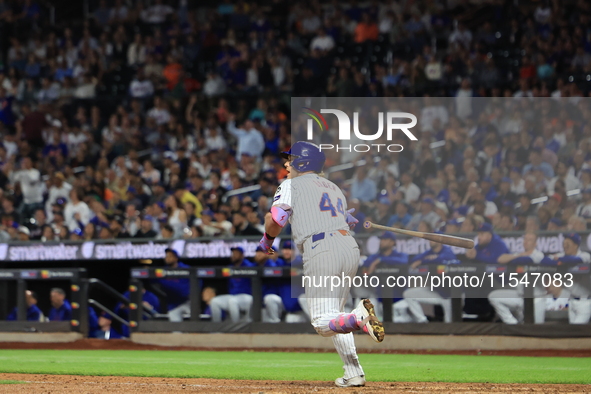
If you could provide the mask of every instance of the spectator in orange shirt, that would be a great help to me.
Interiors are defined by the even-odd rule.
[[[368,14],[364,13],[360,22],[355,29],[355,35],[354,39],[356,43],[363,43],[367,41],[376,41],[378,38],[379,32],[377,24],[371,20]]]
[[[167,82],[167,89],[171,92],[181,79],[182,66],[172,55],[168,55],[167,60],[168,64],[166,66],[163,71],[163,75]]]

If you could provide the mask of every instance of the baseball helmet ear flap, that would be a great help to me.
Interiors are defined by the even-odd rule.
[[[309,142],[299,141],[292,145],[289,151],[282,152],[281,156],[286,159],[292,159],[291,165],[298,171],[303,172],[312,171],[317,172],[321,172],[324,166],[326,159],[326,157],[318,145]]]

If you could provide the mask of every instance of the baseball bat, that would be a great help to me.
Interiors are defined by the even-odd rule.
[[[364,224],[365,229],[372,227],[374,228],[401,234],[420,238],[452,246],[461,247],[467,249],[472,249],[474,246],[474,241],[470,239],[448,235],[429,233],[402,229],[375,224],[367,220]]]

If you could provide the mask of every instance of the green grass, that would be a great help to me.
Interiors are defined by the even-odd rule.
[[[0,385],[5,384],[21,384],[26,382],[14,380],[0,380]]]
[[[143,376],[203,378],[295,380],[331,380],[342,375],[342,365],[338,355],[329,353],[222,352],[185,351],[32,350],[0,350],[0,373],[23,373],[95,375]],[[361,354],[359,358],[370,381],[415,381],[521,383],[572,383],[591,384],[591,358],[567,358],[482,356]]]

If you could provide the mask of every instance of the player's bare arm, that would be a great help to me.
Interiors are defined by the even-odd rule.
[[[502,254],[498,259],[498,263],[502,264],[506,264],[510,262],[516,258],[520,256],[522,256],[522,254],[511,254],[505,253],[507,254]]]
[[[273,217],[273,213],[272,212],[268,212],[265,216],[265,220],[264,224],[265,228],[265,232],[270,236],[274,238],[278,236],[281,232],[284,226],[284,225],[279,224]]]

